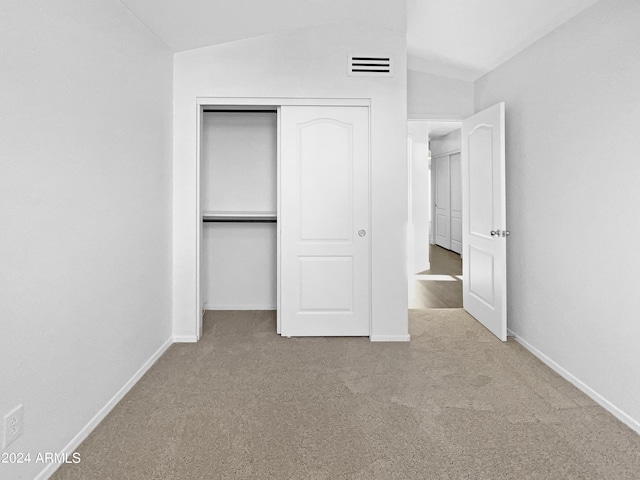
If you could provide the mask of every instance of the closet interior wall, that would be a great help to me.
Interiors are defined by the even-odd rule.
[[[277,281],[276,259],[277,255],[276,213],[277,209],[277,116],[275,109],[267,111],[245,110],[238,111],[226,110],[211,111],[206,109],[203,113],[201,145],[201,211],[203,218],[201,248],[201,297],[203,309],[218,310],[276,309]]]

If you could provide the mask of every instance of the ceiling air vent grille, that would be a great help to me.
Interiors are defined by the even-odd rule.
[[[391,56],[352,55],[351,55],[349,56],[348,75],[351,76],[364,76],[387,77],[393,76],[393,64]]]

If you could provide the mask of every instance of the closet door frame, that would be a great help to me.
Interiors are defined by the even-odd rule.
[[[201,201],[201,146],[203,115],[205,109],[275,109],[277,113],[277,217],[280,217],[281,206],[280,183],[280,146],[280,107],[285,106],[340,106],[367,107],[369,112],[369,131],[371,127],[371,98],[346,98],[342,99],[320,98],[261,97],[196,97],[197,128],[196,163],[196,223],[197,227],[196,238],[196,310],[194,314],[194,320],[196,325],[197,341],[202,337],[202,321],[204,312],[201,293],[201,248],[203,227]],[[281,264],[280,260],[281,230],[278,224],[277,231],[277,256],[276,261],[277,281],[277,333],[280,334],[281,328],[280,310],[281,302],[281,290],[280,286]],[[368,235],[369,249],[369,275],[368,282],[369,304],[369,320],[371,323],[371,272],[372,256],[371,241],[372,235]],[[369,225],[371,225],[371,150],[369,147],[369,196],[367,200],[369,213]]]
[[[436,209],[435,205],[436,201],[436,190],[435,165],[436,159],[444,157],[449,157],[449,208],[450,212],[449,219],[449,238],[451,242],[451,208],[450,210],[451,202],[451,176],[450,172],[451,168],[450,161],[450,157],[453,155],[462,153],[460,147],[452,150],[446,151],[432,156],[430,164],[431,172],[431,190],[432,194],[430,199],[431,203],[431,216],[432,220],[431,231],[430,233],[433,241],[432,245],[437,245],[436,238]]]

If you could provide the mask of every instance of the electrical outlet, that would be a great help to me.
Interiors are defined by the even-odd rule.
[[[23,409],[22,405],[19,405],[4,417],[4,429],[3,448],[6,448],[14,442],[23,432]]]

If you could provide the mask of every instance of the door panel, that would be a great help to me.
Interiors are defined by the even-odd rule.
[[[300,312],[328,311],[337,312],[353,312],[353,283],[354,279],[353,258],[348,256],[342,257],[304,257],[299,257],[300,265],[300,279],[301,287]]]
[[[461,153],[450,154],[450,166],[451,204],[450,208],[451,220],[451,228],[450,232],[451,242],[451,250],[457,253],[462,253],[462,192]]]
[[[450,225],[451,223],[450,219],[451,215],[450,210],[450,176],[449,155],[435,158],[435,216],[436,244],[441,246],[447,249],[451,249]]]
[[[281,244],[281,274],[280,278],[281,334],[287,336],[369,336],[369,154],[368,107],[330,107],[288,106],[281,109],[281,203],[279,221]]]
[[[490,239],[490,231],[494,229],[494,203],[493,190],[494,186],[493,177],[493,148],[492,139],[494,127],[490,125],[479,125],[468,134],[468,151],[473,153],[473,161],[469,163],[469,187],[470,203],[469,210],[470,232],[474,235]]]
[[[507,335],[506,284],[506,235],[492,233],[506,231],[505,158],[505,144],[504,103],[500,103],[473,116],[463,122],[462,133],[462,162],[463,204],[467,214],[463,216],[463,303],[466,310],[499,338],[505,342]]]
[[[323,118],[310,121],[299,128],[300,196],[301,218],[301,239],[305,241],[353,241],[353,211],[352,206],[353,184],[353,171],[352,153],[348,147],[353,135],[352,125],[329,119]]]

